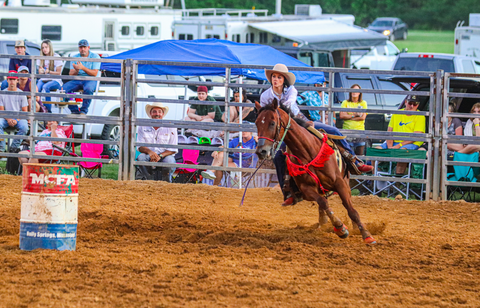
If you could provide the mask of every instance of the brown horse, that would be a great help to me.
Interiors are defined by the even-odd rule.
[[[319,222],[322,223],[325,213],[333,224],[335,233],[342,238],[348,237],[348,231],[340,219],[334,215],[333,211],[329,207],[324,191],[333,191],[338,193],[350,218],[358,227],[366,244],[372,244],[377,243],[361,221],[358,212],[352,207],[351,192],[349,184],[349,174],[340,170],[336,160],[335,155],[331,155],[332,150],[327,144],[322,148],[324,142],[295,122],[288,113],[278,107],[276,98],[272,103],[262,108],[258,102],[255,103],[258,114],[256,122],[259,140],[256,151],[259,159],[272,158],[276,149],[283,139],[292,155],[290,160],[295,164],[304,166],[312,162],[313,166],[297,169],[304,172],[301,174],[292,174],[297,185],[303,195],[304,200],[317,202],[319,206]],[[326,152],[321,163],[315,165],[322,151]]]

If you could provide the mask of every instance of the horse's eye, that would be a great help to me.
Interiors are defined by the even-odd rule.
[[[271,127],[274,127],[275,126],[275,122],[273,120],[270,124]]]

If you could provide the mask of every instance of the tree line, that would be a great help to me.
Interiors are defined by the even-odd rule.
[[[455,1],[449,0],[324,0],[320,1],[310,0],[282,0],[282,14],[293,14],[294,10],[295,4],[320,4],[324,14],[351,14],[355,16],[355,24],[365,27],[377,17],[396,17],[400,18],[406,22],[410,29],[427,30],[448,30],[453,31],[457,22],[464,19],[467,25],[469,13],[480,13],[480,0],[459,0]],[[275,13],[275,0],[185,0],[186,7],[189,9],[198,8],[227,8],[250,9],[254,7],[257,9],[268,9],[270,14]],[[176,8],[180,8],[180,0],[174,2]]]

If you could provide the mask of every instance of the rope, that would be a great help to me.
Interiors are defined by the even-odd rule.
[[[241,202],[239,206],[241,206],[243,205],[247,190],[249,184],[251,180],[255,175],[256,173],[264,163],[266,159],[263,159],[261,163],[254,172],[248,180],[245,186],[245,188]]]

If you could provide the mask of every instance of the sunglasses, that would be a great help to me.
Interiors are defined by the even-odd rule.
[[[417,102],[410,101],[406,103],[409,104],[413,106],[417,106],[420,104]]]

